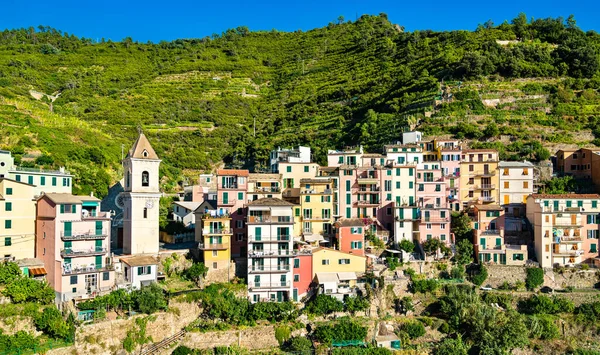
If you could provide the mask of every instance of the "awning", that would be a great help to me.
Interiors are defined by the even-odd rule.
[[[401,252],[397,250],[387,249],[385,249],[385,251],[395,254],[400,254]]]
[[[324,273],[316,273],[316,277],[317,281],[319,284],[328,283],[336,283],[338,282],[338,278],[337,273],[331,272],[326,272]]]
[[[33,268],[29,268],[29,276],[32,277],[36,277],[46,275],[47,273],[44,267],[37,267]]]
[[[337,273],[337,276],[340,281],[355,280],[357,280],[357,277],[355,272],[341,272]]]

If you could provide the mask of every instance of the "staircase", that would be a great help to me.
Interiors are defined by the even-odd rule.
[[[172,336],[164,339],[157,343],[152,344],[147,348],[142,350],[140,354],[143,355],[157,354],[162,350],[167,348],[171,346],[172,344],[177,342],[183,338],[186,332],[185,330],[181,330]]]

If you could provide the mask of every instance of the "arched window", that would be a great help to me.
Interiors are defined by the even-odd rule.
[[[142,174],[142,186],[146,186],[145,187],[149,186],[149,173],[146,171],[145,170]]]

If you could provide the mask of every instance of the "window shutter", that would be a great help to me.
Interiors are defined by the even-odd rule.
[[[360,240],[358,243],[358,249],[362,249],[363,248],[362,244],[363,244]]]
[[[142,267],[138,267],[137,269],[137,273],[138,275],[142,275],[143,269]]]
[[[60,207],[60,213],[63,214],[65,212],[64,207],[65,206],[61,204]]]
[[[76,205],[72,205],[72,212],[70,213],[76,213]]]

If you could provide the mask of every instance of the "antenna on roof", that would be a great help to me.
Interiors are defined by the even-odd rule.
[[[138,134],[142,134],[142,128],[140,124],[138,124],[137,127]]]

